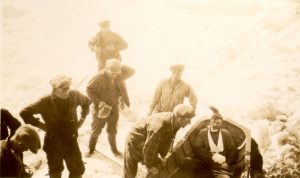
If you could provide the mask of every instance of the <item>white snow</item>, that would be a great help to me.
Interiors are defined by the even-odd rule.
[[[198,114],[205,112],[207,105],[214,105],[226,116],[251,128],[252,134],[257,140],[264,155],[266,170],[290,152],[300,150],[295,145],[299,145],[300,89],[300,0],[266,0],[262,1],[252,0],[167,0],[163,1],[121,0],[112,1],[104,0],[77,1],[73,0],[4,0],[0,2],[2,7],[1,28],[1,92],[0,96],[1,106],[7,108],[17,117],[20,110],[51,90],[49,82],[54,75],[61,73],[69,75],[73,78],[73,87],[85,92],[86,77],[91,77],[97,70],[95,56],[88,48],[87,42],[98,30],[98,22],[102,19],[111,19],[112,30],[122,35],[129,45],[128,49],[122,52],[122,57],[125,64],[132,66],[136,69],[136,74],[127,82],[133,110],[142,116],[146,115],[156,86],[162,79],[169,76],[169,65],[180,62],[186,66],[183,78],[193,86],[199,98]],[[102,160],[85,158],[87,171],[84,177],[120,177],[120,172],[109,171],[109,165]],[[42,165],[36,172],[35,177],[44,177],[47,172],[46,158],[42,150],[36,156],[26,152],[28,162],[43,159]],[[126,136],[130,123],[120,120],[119,146],[123,149]],[[81,139],[87,139],[90,126],[90,117],[80,130]],[[108,143],[104,132],[101,136],[101,142]],[[86,149],[86,145],[81,145],[82,150]]]

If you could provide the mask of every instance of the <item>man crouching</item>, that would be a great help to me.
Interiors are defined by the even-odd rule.
[[[161,158],[165,157],[169,150],[175,137],[178,130],[182,127],[182,128],[191,123],[191,119],[195,116],[195,111],[192,106],[187,105],[183,104],[179,104],[174,108],[173,112],[164,112],[155,114],[144,119],[136,123],[132,128],[128,136],[126,145],[125,149],[124,160],[124,178],[132,178],[136,177],[139,162],[144,163],[147,168],[149,174],[155,175],[159,173],[160,169],[162,166],[162,160]]]

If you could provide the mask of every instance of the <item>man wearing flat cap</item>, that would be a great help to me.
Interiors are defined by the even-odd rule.
[[[157,112],[171,112],[175,106],[184,102],[185,97],[189,98],[190,105],[192,105],[196,110],[196,107],[198,100],[196,95],[194,91],[191,86],[182,80],[181,78],[184,68],[184,66],[180,64],[176,64],[171,66],[170,69],[172,73],[171,77],[160,82],[160,83],[156,89],[154,96],[154,97],[150,106],[150,109],[148,114],[150,115]]]
[[[70,90],[71,78],[64,75],[58,75],[51,80],[50,83],[52,87],[52,93],[43,97],[36,102],[28,106],[20,112],[20,116],[23,118],[24,122],[40,128],[46,132],[44,140],[44,144],[43,148],[47,156],[50,178],[60,178],[64,168],[63,163],[64,160],[69,171],[69,177],[80,178],[84,174],[85,169],[77,140],[78,134],[78,129],[83,123],[89,112],[90,101],[88,97],[75,90]],[[81,107],[81,115],[79,120],[78,118],[76,109],[79,106]],[[33,115],[39,114],[42,116],[43,122],[38,118]]]
[[[28,150],[29,149],[32,153],[36,154],[40,148],[41,146],[40,138],[37,132],[34,128],[29,125],[24,125],[20,127],[19,127],[13,135],[8,137],[6,140],[1,140],[0,143],[0,177],[31,177],[33,173],[27,172],[26,173],[25,167],[23,161],[23,152]]]
[[[100,70],[104,68],[105,64],[108,59],[116,59],[121,60],[121,58],[120,51],[126,49],[127,49],[128,45],[124,39],[118,34],[110,30],[110,23],[108,20],[104,20],[99,23],[99,26],[101,30],[89,41],[88,45],[91,50],[96,53],[96,58],[98,62],[98,69]]]
[[[164,158],[172,146],[173,140],[175,137],[178,130],[182,128],[191,123],[191,119],[195,116],[195,111],[193,107],[189,105],[184,104],[180,104],[175,106],[173,111],[169,112],[157,113],[147,117],[137,122],[132,128],[127,138],[124,160],[123,178],[132,178],[136,177],[139,162],[144,163],[150,175],[157,175],[161,169],[164,165],[163,157]]]
[[[94,109],[91,135],[89,142],[89,150],[86,154],[87,157],[91,156],[95,149],[99,135],[106,124],[106,130],[108,134],[108,140],[112,151],[115,156],[121,156],[121,152],[117,148],[116,139],[117,129],[117,125],[119,117],[119,97],[123,98],[125,103],[129,108],[130,104],[127,96],[126,89],[124,83],[124,81],[134,75],[135,71],[131,68],[127,66],[122,65],[119,60],[115,59],[111,59],[106,62],[106,67],[95,75],[89,82],[87,88],[87,93],[94,105]]]

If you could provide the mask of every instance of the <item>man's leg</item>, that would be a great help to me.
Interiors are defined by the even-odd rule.
[[[98,114],[99,110],[97,109],[95,109],[95,112],[93,114],[93,119],[91,127],[92,127],[91,134],[89,142],[89,152],[87,153],[86,154],[87,157],[92,156],[90,155],[94,152],[97,142],[98,138],[102,130],[106,123],[106,120],[104,119],[98,118]]]
[[[135,150],[129,146],[128,147],[128,142],[125,148],[124,157],[123,178],[135,178],[137,173],[138,166],[138,162],[135,155],[138,154],[136,150]]]
[[[108,139],[111,149],[112,152],[117,156],[121,156],[122,154],[117,148],[116,138],[117,130],[117,126],[119,117],[119,113],[118,106],[114,106],[112,109],[110,116],[107,119],[107,127]]]
[[[47,150],[46,154],[47,156],[49,172],[49,177],[52,178],[61,178],[62,172],[64,168],[63,163],[63,158],[61,154],[57,151],[57,152],[54,150]]]
[[[81,153],[76,139],[74,139],[68,146],[67,152],[65,154],[65,159],[66,165],[69,171],[69,178],[81,178],[85,171],[84,162],[83,164]]]

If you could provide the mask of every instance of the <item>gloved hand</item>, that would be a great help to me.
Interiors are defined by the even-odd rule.
[[[225,156],[224,156],[220,154],[216,153],[212,156],[212,160],[217,163],[221,164],[225,162],[226,160]]]
[[[104,102],[102,101],[100,101],[98,105],[99,110],[98,114],[98,118],[107,118],[109,115],[111,111],[112,107]]]

